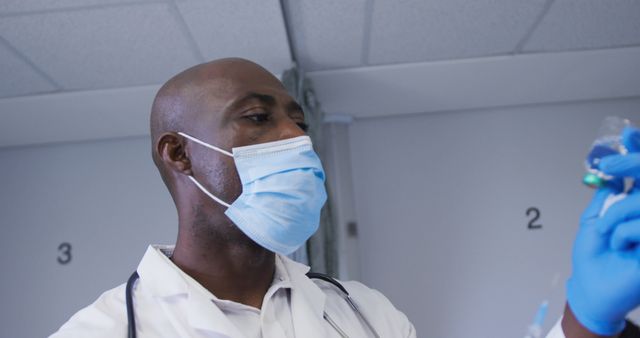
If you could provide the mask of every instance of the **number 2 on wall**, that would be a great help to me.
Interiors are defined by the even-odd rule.
[[[58,246],[58,250],[59,254],[57,258],[58,263],[64,265],[70,263],[72,258],[71,251],[72,248],[70,243],[66,242],[63,242]]]
[[[540,229],[542,228],[542,224],[535,224],[535,222],[539,220],[541,214],[539,209],[535,207],[530,207],[526,212],[526,216],[530,216],[530,214],[533,214],[533,218],[529,221],[528,225],[528,229]]]

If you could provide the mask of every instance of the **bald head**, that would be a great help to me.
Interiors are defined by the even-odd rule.
[[[166,133],[184,132],[191,133],[206,119],[220,113],[233,97],[240,87],[248,83],[259,81],[284,89],[283,84],[268,71],[259,65],[248,60],[237,58],[227,58],[196,65],[174,76],[161,87],[156,95],[152,106],[150,118],[150,128],[152,144],[152,157],[170,191],[172,190],[171,183],[157,148],[159,139]]]
[[[259,65],[248,60],[237,58],[227,58],[196,65],[176,75],[166,82],[159,90],[153,102],[150,119],[151,139],[155,143],[160,135],[166,132],[173,132],[189,130],[192,125],[199,123],[199,118],[206,113],[213,113],[210,109],[206,112],[203,108],[208,105],[212,108],[223,106],[230,93],[245,81],[258,77],[265,78],[282,88],[281,82],[265,69]]]

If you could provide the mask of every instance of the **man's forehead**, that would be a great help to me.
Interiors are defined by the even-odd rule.
[[[289,94],[282,88],[271,86],[252,86],[233,81],[224,81],[221,83],[212,83],[202,87],[200,93],[196,99],[200,102],[196,103],[202,108],[206,108],[207,110],[222,111],[245,103],[249,103],[253,101],[267,102],[263,98],[272,98],[281,97]]]
[[[281,82],[272,74],[264,68],[250,61],[241,59],[224,59],[209,63],[203,64],[196,68],[196,72],[200,73],[201,78],[217,80],[223,85],[227,84],[232,85],[238,83],[246,84],[249,83],[269,83],[278,86],[282,86]]]
[[[270,73],[266,74],[262,72],[256,72],[252,74],[232,72],[227,73],[217,74],[212,76],[205,79],[199,84],[202,90],[202,94],[205,94],[211,98],[224,101],[233,100],[250,92],[264,92],[267,94],[277,92],[286,92],[282,83]]]
[[[249,93],[257,93],[279,97],[288,95],[283,85],[278,79],[265,69],[258,65],[249,61],[240,59],[223,59],[193,67],[177,75],[166,84],[166,90],[162,88],[160,96],[170,100],[177,99],[185,109],[181,110],[189,122],[221,116],[224,110]]]

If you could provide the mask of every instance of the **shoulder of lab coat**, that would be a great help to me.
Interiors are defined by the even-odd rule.
[[[105,292],[92,304],[82,309],[75,314],[57,331],[49,338],[68,338],[91,337],[101,338],[114,337],[126,337],[127,331],[127,327],[125,293],[125,283],[115,288]]]
[[[414,327],[405,314],[397,309],[390,301],[387,297],[377,290],[370,288],[359,282],[353,281],[343,283],[345,287],[356,302],[359,308],[368,319],[373,323],[378,322],[383,322],[388,332],[379,332],[382,337],[388,336],[401,337],[416,337],[416,332]]]
[[[546,338],[566,338],[562,329],[561,325],[562,317],[561,317],[547,335]]]
[[[356,281],[340,281],[356,304],[363,315],[375,328],[378,333],[381,337],[416,337],[416,330],[405,314],[400,311],[380,292]],[[322,281],[314,280],[327,296],[326,312],[330,313],[334,312],[336,307],[346,308],[348,312],[353,312],[344,299],[344,294],[334,286],[329,283]],[[362,319],[355,317],[354,321],[359,321]],[[342,318],[332,318],[339,321]],[[344,318],[348,318],[346,312]]]

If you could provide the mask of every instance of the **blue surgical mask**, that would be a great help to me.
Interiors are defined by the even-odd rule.
[[[232,203],[227,203],[204,188],[193,176],[188,177],[198,188],[212,199],[227,208],[225,213],[247,236],[266,249],[285,255],[290,254],[299,248],[318,229],[321,209],[327,198],[324,184],[325,176],[320,159],[314,151],[309,136],[303,136],[272,142],[233,148],[231,153],[227,151],[206,143],[179,131],[179,134],[199,144],[233,158],[242,184],[242,194]]]

